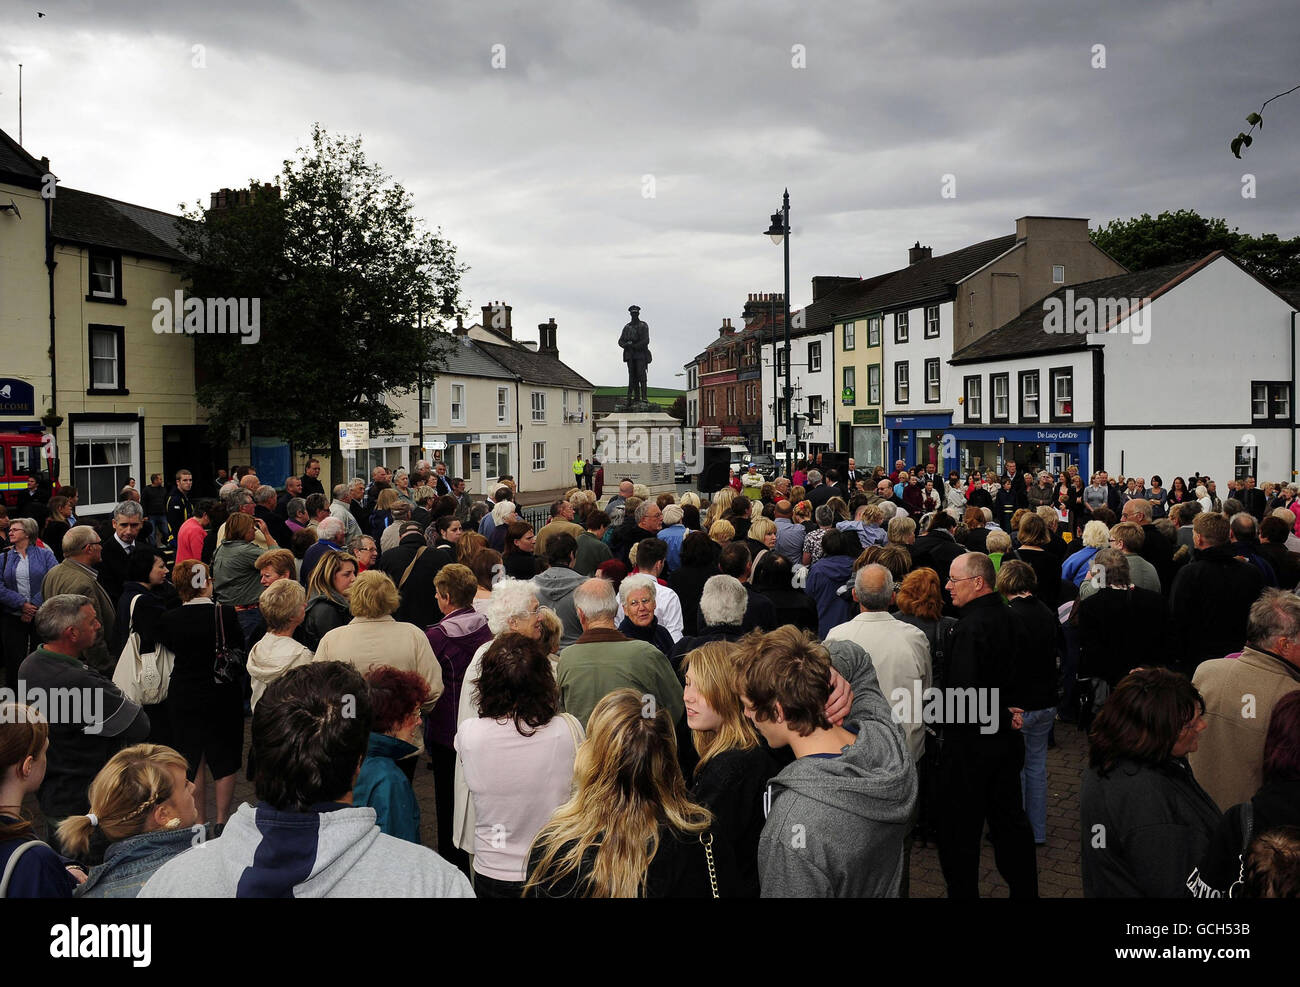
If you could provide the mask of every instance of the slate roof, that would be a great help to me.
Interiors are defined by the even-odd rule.
[[[53,232],[56,240],[82,245],[109,248],[140,256],[182,261],[186,258],[175,243],[178,226],[183,220],[178,217],[59,185],[53,202]]]
[[[950,363],[954,364],[1084,349],[1087,345],[1087,335],[1071,333],[1049,333],[1044,330],[1045,304],[1048,298],[1059,298],[1064,306],[1065,291],[1072,291],[1074,298],[1109,299],[1128,298],[1155,299],[1221,255],[1223,251],[1216,251],[1203,258],[1062,287],[1000,327],[954,353]]]
[[[12,138],[0,129],[0,180],[22,187],[39,188],[46,169],[42,168],[39,161],[25,150]]]
[[[594,390],[594,385],[573,370],[557,358],[530,350],[517,343],[506,343],[498,344],[475,340],[474,345],[480,348],[486,355],[522,381],[556,387],[584,390]]]

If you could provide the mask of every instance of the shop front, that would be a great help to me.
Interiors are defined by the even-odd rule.
[[[840,421],[839,426],[839,450],[848,452],[855,460],[857,470],[865,469],[870,470],[877,466],[884,465],[884,434],[880,426],[880,413],[878,409],[858,409],[853,411],[851,421]]]
[[[950,442],[945,442],[945,434],[950,431],[951,414],[887,416],[888,442],[888,456],[884,466],[891,471],[895,462],[902,459],[909,470],[918,463],[924,466],[934,464],[940,474],[945,473],[954,463],[954,452]]]
[[[957,464],[964,477],[971,470],[992,470],[1003,476],[1008,461],[1015,461],[1020,473],[1046,469],[1056,474],[1071,466],[1076,466],[1081,476],[1087,477],[1091,436],[1091,428],[1056,427],[1000,428],[955,426],[950,430],[955,442]]]

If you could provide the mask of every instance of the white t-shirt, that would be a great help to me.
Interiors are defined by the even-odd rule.
[[[496,880],[516,882],[525,880],[529,849],[537,834],[558,807],[570,799],[577,746],[574,739],[583,735],[581,726],[573,718],[558,714],[528,737],[520,735],[513,722],[478,717],[461,722],[455,741],[473,802],[475,822],[474,868],[477,873]]]

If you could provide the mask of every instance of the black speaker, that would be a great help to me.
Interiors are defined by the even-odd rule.
[[[824,476],[829,482],[829,474],[831,470],[835,471],[840,482],[844,481],[847,475],[849,455],[845,453],[827,451],[822,454],[822,461],[821,470]]]
[[[702,468],[699,475],[699,493],[715,493],[728,485],[730,477],[731,450],[727,448],[717,448],[705,447],[702,451]]]

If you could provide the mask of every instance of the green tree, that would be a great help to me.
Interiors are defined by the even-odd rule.
[[[310,144],[284,163],[276,188],[251,183],[249,201],[228,209],[205,211],[196,203],[181,245],[192,260],[184,269],[192,299],[257,298],[261,315],[257,344],[245,345],[236,337],[202,334],[196,338],[197,399],[207,410],[215,442],[225,441],[239,424],[256,419],[260,427],[302,449],[337,449],[337,421],[366,419],[377,432],[393,430],[398,416],[382,395],[407,393],[437,373],[450,337],[437,331],[443,319],[465,311],[459,299],[460,277],[467,268],[457,263],[454,246],[426,228],[414,214],[409,194],[366,158],[359,138],[333,137],[316,124]]]
[[[1271,233],[1258,236],[1243,233],[1236,227],[1229,228],[1224,219],[1203,217],[1192,210],[1183,209],[1175,212],[1166,211],[1154,218],[1147,214],[1126,220],[1115,219],[1091,233],[1092,241],[1121,264],[1135,272],[1169,264],[1190,262],[1201,258],[1215,250],[1223,250],[1231,254],[1255,275],[1275,286],[1287,288],[1300,286],[1300,236],[1286,241]]]
[[[674,401],[668,411],[669,415],[682,421],[686,419],[687,404],[685,395],[679,395]]]

